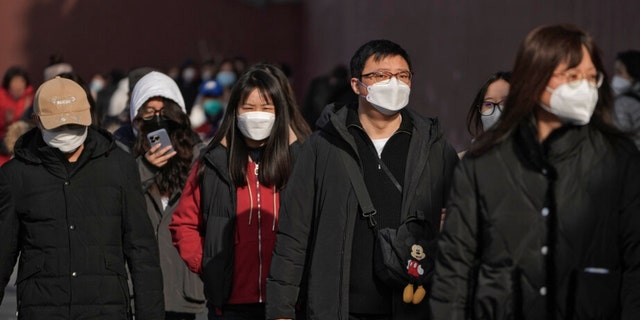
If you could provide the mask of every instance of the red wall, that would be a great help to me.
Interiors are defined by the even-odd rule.
[[[141,66],[150,66],[164,69],[182,63],[187,57],[199,62],[211,56],[233,56],[242,53],[250,62],[265,61],[289,63],[295,70],[300,66],[302,57],[298,54],[301,36],[299,31],[301,4],[283,4],[260,7],[250,5],[243,1],[235,0],[156,1],[144,0],[127,1],[123,0],[93,1],[68,0],[64,1],[21,1],[1,0],[0,5],[0,28],[2,32],[0,50],[0,69],[2,73],[12,64],[20,64],[27,68],[36,84],[42,81],[42,73],[51,53],[62,53],[80,75],[87,80],[96,72],[107,72],[113,68],[128,69]]]
[[[22,1],[0,0],[0,73],[13,63],[27,66],[36,82],[40,81],[50,53],[61,52],[83,77],[88,78],[94,73],[117,67],[124,69],[145,65],[161,68],[180,64],[187,56],[199,61],[208,54],[244,55],[251,61],[287,62],[293,67],[294,87],[300,99],[312,77],[328,72],[337,63],[348,64],[352,54],[362,43],[375,38],[388,38],[402,45],[411,55],[416,75],[413,85],[410,106],[427,115],[440,117],[448,137],[458,149],[465,149],[470,139],[464,124],[467,110],[477,90],[491,72],[511,68],[517,47],[527,32],[537,25],[551,23],[575,23],[590,32],[601,47],[606,64],[611,68],[616,51],[633,48],[640,49],[640,24],[637,16],[640,11],[640,0],[570,0],[566,1],[544,0],[308,0],[295,3],[277,4],[284,1],[264,0],[271,5],[260,7],[252,6],[241,0],[194,0],[190,1],[110,0],[28,0]]]

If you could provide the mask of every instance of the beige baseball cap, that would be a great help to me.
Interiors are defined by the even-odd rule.
[[[80,85],[73,81],[65,78],[57,77],[43,83],[38,89],[35,95],[33,105],[35,114],[39,116],[43,127],[49,130],[65,125],[72,124],[77,124],[87,126],[91,125],[91,118],[90,105],[85,91]]]

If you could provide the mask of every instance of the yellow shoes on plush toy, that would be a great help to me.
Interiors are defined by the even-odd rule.
[[[424,289],[422,285],[419,285],[415,291],[414,293],[414,288],[413,284],[408,284],[405,288],[403,292],[403,301],[408,304],[409,303],[418,304],[422,301],[426,294],[426,290]]]

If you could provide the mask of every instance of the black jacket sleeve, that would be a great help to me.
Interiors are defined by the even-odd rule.
[[[126,157],[122,165],[123,173],[126,178],[124,195],[123,240],[124,251],[131,273],[134,290],[134,299],[136,319],[164,319],[164,312],[163,281],[159,261],[158,245],[155,238],[155,234],[146,211],[146,204],[143,194],[138,171],[138,167],[133,158]]]
[[[295,318],[295,306],[297,301],[305,265],[305,261],[309,248],[308,240],[312,229],[315,167],[316,158],[313,145],[314,139],[312,138],[304,142],[288,183],[281,195],[280,220],[278,226],[278,233],[267,283],[266,319],[285,318]]]
[[[622,197],[623,201],[620,214],[621,236],[623,267],[623,275],[621,291],[622,309],[622,319],[636,319],[640,313],[640,152],[635,151],[630,158],[627,171],[624,177],[623,193]]]
[[[9,180],[2,170],[0,170],[0,257],[0,305],[3,299],[4,289],[8,283],[18,256],[19,250],[18,246],[19,228],[19,223],[15,208],[11,187],[8,183]]]
[[[474,183],[467,161],[463,160],[461,164],[456,167],[443,231],[438,244],[439,248],[436,262],[434,278],[430,300],[430,304],[432,311],[432,319],[465,319],[465,307],[467,303],[467,295],[469,283],[469,274],[474,263],[477,240],[477,221],[478,211]]]

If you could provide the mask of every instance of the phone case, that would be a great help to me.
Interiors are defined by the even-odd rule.
[[[152,147],[159,143],[161,144],[161,149],[167,146],[172,146],[170,138],[166,129],[163,128],[149,133],[148,132],[147,137],[151,146]]]

